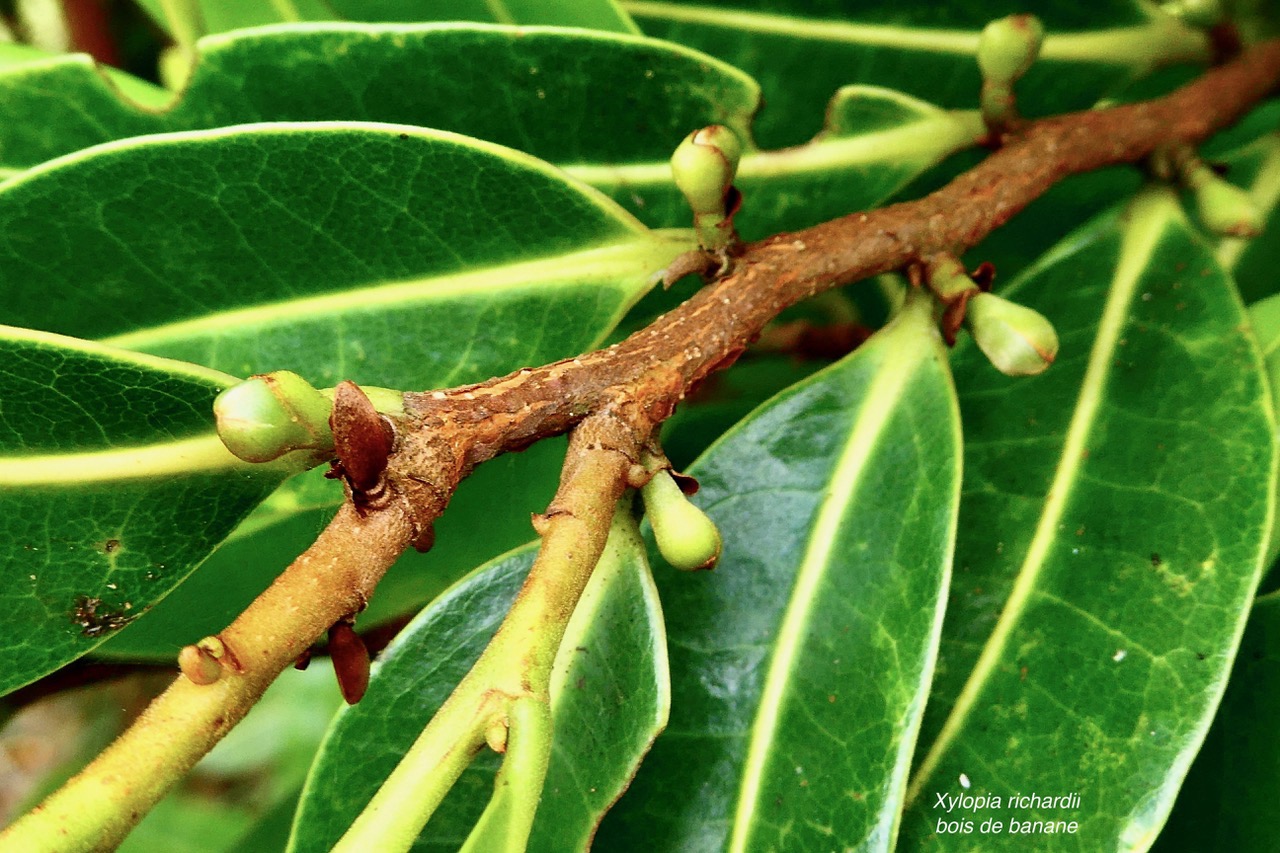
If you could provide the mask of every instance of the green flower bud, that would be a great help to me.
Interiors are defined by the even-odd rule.
[[[674,179],[695,214],[714,214],[725,215],[725,198],[732,184],[742,153],[742,144],[733,131],[721,125],[712,125],[693,132],[682,141],[671,158],[671,167]]]
[[[1262,215],[1246,191],[1223,180],[1207,166],[1197,161],[1196,165],[1188,170],[1184,177],[1187,186],[1192,190],[1198,214],[1206,229],[1215,234],[1222,236],[1247,238],[1258,236],[1262,227]]]
[[[984,29],[980,37],[977,52],[977,59],[984,81],[1006,86],[1023,76],[1038,56],[1044,37],[1043,25],[1034,15],[1019,14],[992,21]]]
[[[258,463],[274,460],[293,450],[312,449],[322,456],[332,454],[333,440],[329,424],[332,401],[296,374],[288,371],[255,376],[225,390],[215,399],[214,409],[219,437],[230,451],[242,460]]]
[[[641,490],[646,512],[651,524],[660,553],[675,568],[688,571],[714,568],[722,549],[720,534],[714,523],[703,511],[690,502],[673,479],[669,470],[665,469],[657,472]]]
[[[979,293],[969,300],[965,321],[979,347],[997,369],[1009,376],[1034,375],[1043,372],[1055,359],[1059,345],[1056,333],[1052,325],[1044,316],[1033,310],[1016,304],[989,293]]]

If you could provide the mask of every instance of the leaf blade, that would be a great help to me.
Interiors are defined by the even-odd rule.
[[[1015,384],[997,377],[968,346],[957,353],[968,439],[967,483],[956,559],[967,575],[953,590],[952,611],[922,743],[927,743],[909,791],[903,841],[958,850],[973,842],[969,833],[941,834],[935,797],[970,782],[973,795],[1081,794],[1078,810],[1015,809],[1011,816],[1023,821],[1078,821],[1081,845],[1146,849],[1159,829],[1225,684],[1226,666],[1239,639],[1245,603],[1257,582],[1274,460],[1259,358],[1243,327],[1238,299],[1167,190],[1149,190],[1126,215],[1106,214],[1067,239],[1013,288],[1018,298],[1056,320],[1063,344],[1057,364],[1042,376]],[[1027,843],[1027,835],[982,835],[991,850]]]
[[[15,689],[90,651],[129,623],[180,582],[249,510],[288,474],[283,466],[246,466],[223,449],[213,433],[212,399],[232,379],[215,372],[29,330],[0,328],[0,514],[5,532],[2,562],[5,591],[0,595],[11,629],[0,642],[0,693]]]

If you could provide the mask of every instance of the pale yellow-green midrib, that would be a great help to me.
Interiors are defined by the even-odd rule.
[[[646,291],[649,277],[666,266],[677,255],[696,246],[684,231],[658,231],[638,234],[625,242],[561,256],[431,278],[372,285],[351,290],[220,312],[103,339],[103,343],[118,347],[144,349],[187,338],[217,337],[220,332],[295,322],[301,317],[360,313],[378,309],[405,308],[469,296],[496,295],[503,291],[544,289],[595,284],[612,285],[627,292],[626,305]]]
[[[109,482],[121,482],[236,470],[248,470],[249,466],[229,453],[213,432],[208,435],[161,443],[81,453],[51,454],[0,458],[0,489],[10,487],[69,486]]]
[[[1115,273],[1056,470],[1039,520],[1009,597],[994,628],[944,724],[919,765],[906,793],[906,806],[915,802],[945,755],[960,734],[991,673],[997,668],[1007,643],[1030,601],[1066,508],[1114,359],[1114,354],[1145,267],[1176,209],[1176,201],[1166,190],[1154,190],[1138,197],[1131,209]]]
[[[729,846],[730,853],[748,852],[759,800],[779,722],[779,711],[804,640],[806,621],[827,568],[839,525],[850,503],[858,490],[862,475],[912,377],[932,352],[928,341],[928,304],[923,302],[914,309],[909,306],[900,317],[897,328],[885,330],[891,337],[883,342],[882,363],[866,393],[865,400],[832,475],[814,526],[809,533],[808,544],[777,636],[756,719],[753,724]]]
[[[848,169],[902,163],[927,165],[975,142],[984,130],[977,111],[946,112],[939,110],[933,115],[926,115],[892,129],[850,136],[824,137],[800,147],[775,151],[755,151],[744,155],[735,181],[742,184],[763,180],[786,181]],[[601,187],[622,186],[637,188],[652,186],[672,186],[670,164],[664,161],[613,165],[571,164],[564,167],[567,172],[586,183]]]
[[[966,55],[975,55],[979,37],[978,30],[955,30],[870,24],[829,19],[808,19],[775,14],[661,2],[624,2],[623,7],[634,16],[683,23],[703,24],[736,30],[815,41]],[[1046,35],[1040,55],[1041,59],[1126,65],[1143,70],[1176,60],[1208,60],[1210,48],[1206,35],[1167,16],[1154,14],[1144,23],[1111,29]]]

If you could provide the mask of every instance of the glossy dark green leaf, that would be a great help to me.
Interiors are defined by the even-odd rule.
[[[8,692],[84,654],[130,622],[176,586],[286,474],[280,466],[246,466],[225,450],[212,430],[212,400],[233,378],[215,372],[29,330],[0,327],[0,568],[6,631],[0,641],[0,692]]]
[[[687,467],[721,435],[766,400],[825,366],[824,362],[799,360],[789,356],[749,354],[734,365],[733,369],[714,374],[701,386],[693,397],[685,401],[663,425],[662,438],[663,450],[676,469],[681,470]]]
[[[743,206],[734,221],[745,239],[755,239],[781,231],[806,227],[856,210],[872,208],[901,189],[914,178],[955,151],[969,147],[985,132],[976,112],[948,112],[897,91],[871,86],[844,86],[826,109],[826,126],[809,144],[776,151],[748,151],[743,157],[734,183],[743,194]],[[687,204],[670,183],[666,154],[646,162],[601,166],[571,165],[567,170],[622,202],[642,200],[637,215],[654,224],[677,225],[688,219]]]
[[[558,164],[604,190],[652,226],[686,226],[691,214],[672,184],[667,160],[681,138],[696,127],[723,123],[748,139],[751,116],[759,106],[758,87],[745,75],[702,54],[654,40],[589,32],[470,26],[371,26],[326,24],[242,32],[201,40],[199,63],[187,89],[170,111],[158,110],[154,94],[144,98],[149,111],[124,105],[84,57],[52,57],[0,71],[0,105],[12,120],[0,128],[0,167],[14,171],[96,143],[131,135],[210,128],[254,121],[381,121],[446,129],[513,147]],[[808,146],[777,152],[749,151],[742,164],[740,186],[748,200],[738,223],[748,237],[802,226],[851,210],[873,206],[953,150],[970,145],[982,130],[973,114],[951,114],[896,92],[870,87],[847,87],[830,107],[824,132]]]
[[[529,843],[530,851],[586,850],[601,815],[621,793],[653,738],[666,720],[669,698],[662,616],[639,538],[631,522],[631,533],[618,525],[566,633],[552,680],[554,736],[551,762]],[[532,545],[483,567],[425,610],[378,661],[366,699],[337,717],[310,777],[294,831],[291,851],[328,850],[360,811],[449,692],[482,651],[513,599],[536,554]],[[494,760],[482,760],[467,771],[424,831],[414,850],[456,850],[470,832],[493,791]]]
[[[1081,228],[1005,293],[1053,319],[1062,342],[1057,362],[1039,377],[1014,379],[999,375],[970,343],[957,348],[954,361],[966,434],[965,475],[955,573],[939,664],[902,825],[905,849],[1022,850],[1061,843],[1075,849],[1146,849],[1159,831],[1225,686],[1269,532],[1274,470],[1273,425],[1263,367],[1234,287],[1187,220],[1173,191],[1151,188],[1122,213],[1110,213]],[[1077,823],[1070,841],[1010,832],[1009,820]],[[1000,796],[1001,806],[948,813],[939,796]],[[1080,798],[1048,806],[1008,802],[1017,794]],[[1004,831],[980,833],[984,818],[1002,819]]]
[[[619,507],[611,537],[566,631],[550,682],[555,731],[547,776],[528,839],[527,850],[554,853],[588,850],[603,814],[624,791],[654,739],[666,724],[670,705],[670,688],[662,615],[645,556],[645,547],[629,507]],[[493,799],[468,837],[466,850],[480,852],[523,848],[509,845],[502,812],[517,813],[525,806],[510,786],[495,790]],[[449,825],[451,814],[432,818]],[[435,843],[429,826],[423,837]]]
[[[632,33],[637,31],[636,26],[614,0],[557,0],[552,4],[536,0],[434,0],[426,4],[418,0],[269,0],[197,0],[206,32],[215,33],[282,22],[335,20],[401,22],[442,21],[477,21],[503,24],[550,25]],[[169,28],[160,0],[138,0],[159,25]]]
[[[691,469],[703,485],[694,500],[717,522],[725,551],[715,572],[686,574],[654,564],[667,618],[674,697],[671,719],[630,789],[601,826],[597,849],[706,851],[886,849],[896,834],[899,803],[933,665],[949,572],[959,487],[958,415],[941,346],[924,307],[912,311],[841,362],[816,374],[762,406],[717,443]]]
[[[8,294],[10,321],[203,364],[238,375],[288,367],[323,388],[346,378],[365,384],[411,389],[456,385],[580,352],[602,337],[670,259],[690,245],[686,236],[650,232],[607,200],[524,154],[439,132],[374,124],[285,124],[153,137],[99,147],[25,173],[0,187],[0,289]]]
[[[1266,368],[1272,403],[1280,421],[1280,293],[1249,305],[1249,318],[1253,334],[1258,343]],[[1280,555],[1280,524],[1273,523],[1263,565],[1268,572],[1264,582],[1263,590],[1268,592],[1275,591],[1276,574],[1274,567]],[[1278,513],[1280,511],[1280,479],[1276,484]]]
[[[126,135],[204,129],[247,122],[349,120],[411,124],[455,131],[523,150],[547,160],[567,164],[665,162],[684,134],[707,123],[723,123],[745,133],[758,99],[757,87],[743,74],[700,53],[650,40],[597,33],[471,25],[400,25],[317,24],[256,30],[206,38],[199,43],[199,61],[187,88],[170,111],[155,110],[169,95],[153,88],[145,104],[154,111],[129,110],[85,56],[44,56],[30,50],[18,55],[35,57],[0,67],[0,102],[11,119],[0,131],[0,164],[10,169],[28,167],[60,155]]]
[[[703,50],[751,73],[762,85],[767,105],[757,124],[757,137],[763,146],[798,144],[820,129],[822,108],[841,86],[852,83],[889,86],[950,108],[974,108],[981,81],[974,57],[979,33],[988,21],[1005,15],[1030,12],[1040,17],[1048,32],[1040,58],[1019,87],[1019,101],[1028,116],[1088,107],[1110,90],[1164,63],[1208,60],[1208,40],[1139,0],[1109,0],[1084,4],[1068,0],[971,0],[941,4],[867,0],[730,0],[723,2],[623,2],[645,33]]]
[[[636,34],[639,30],[615,0],[559,0],[549,3],[542,0],[452,0],[446,3],[434,3],[426,7],[418,0],[328,0],[335,10],[350,20],[397,22],[437,20],[467,20],[507,24],[577,27]]]
[[[1280,779],[1275,772],[1280,760],[1280,728],[1274,725],[1276,710],[1280,705],[1280,595],[1273,593],[1255,601],[1222,705],[1182,789],[1168,824],[1155,845],[1156,853],[1200,853],[1204,851],[1232,851],[1236,853],[1267,853],[1274,850],[1280,833],[1280,814],[1275,807]]]
[[[198,15],[200,28],[205,32],[218,33],[243,28],[293,21],[323,21],[335,16],[329,0],[186,0],[182,5],[190,5]],[[169,21],[165,14],[163,0],[137,0],[159,27],[170,30]]]
[[[488,564],[432,602],[375,661],[368,691],[359,704],[341,710],[332,723],[310,772],[295,820],[289,850],[298,853],[330,850],[367,803],[445,699],[478,658],[509,609],[535,557],[537,547],[529,545]],[[444,850],[457,851],[491,795],[496,756],[485,754],[462,776],[440,808],[444,815],[456,809],[467,810],[463,820],[430,829]]]

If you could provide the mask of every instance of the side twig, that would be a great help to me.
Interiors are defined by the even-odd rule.
[[[487,740],[497,751],[505,751],[508,737],[514,742],[526,734],[519,730],[522,718],[534,717],[549,724],[550,700],[549,686],[553,662],[572,613],[605,546],[614,509],[626,485],[626,474],[639,455],[641,438],[652,426],[634,429],[608,411],[585,419],[572,433],[560,486],[541,523],[543,545],[513,606],[484,653],[452,693],[369,804],[334,849],[338,851],[407,850],[452,785]],[[549,730],[536,741],[543,750],[539,760],[522,762],[540,778],[545,774],[550,745]],[[518,715],[517,706],[527,709],[533,703],[546,712],[538,718],[535,709]]]

